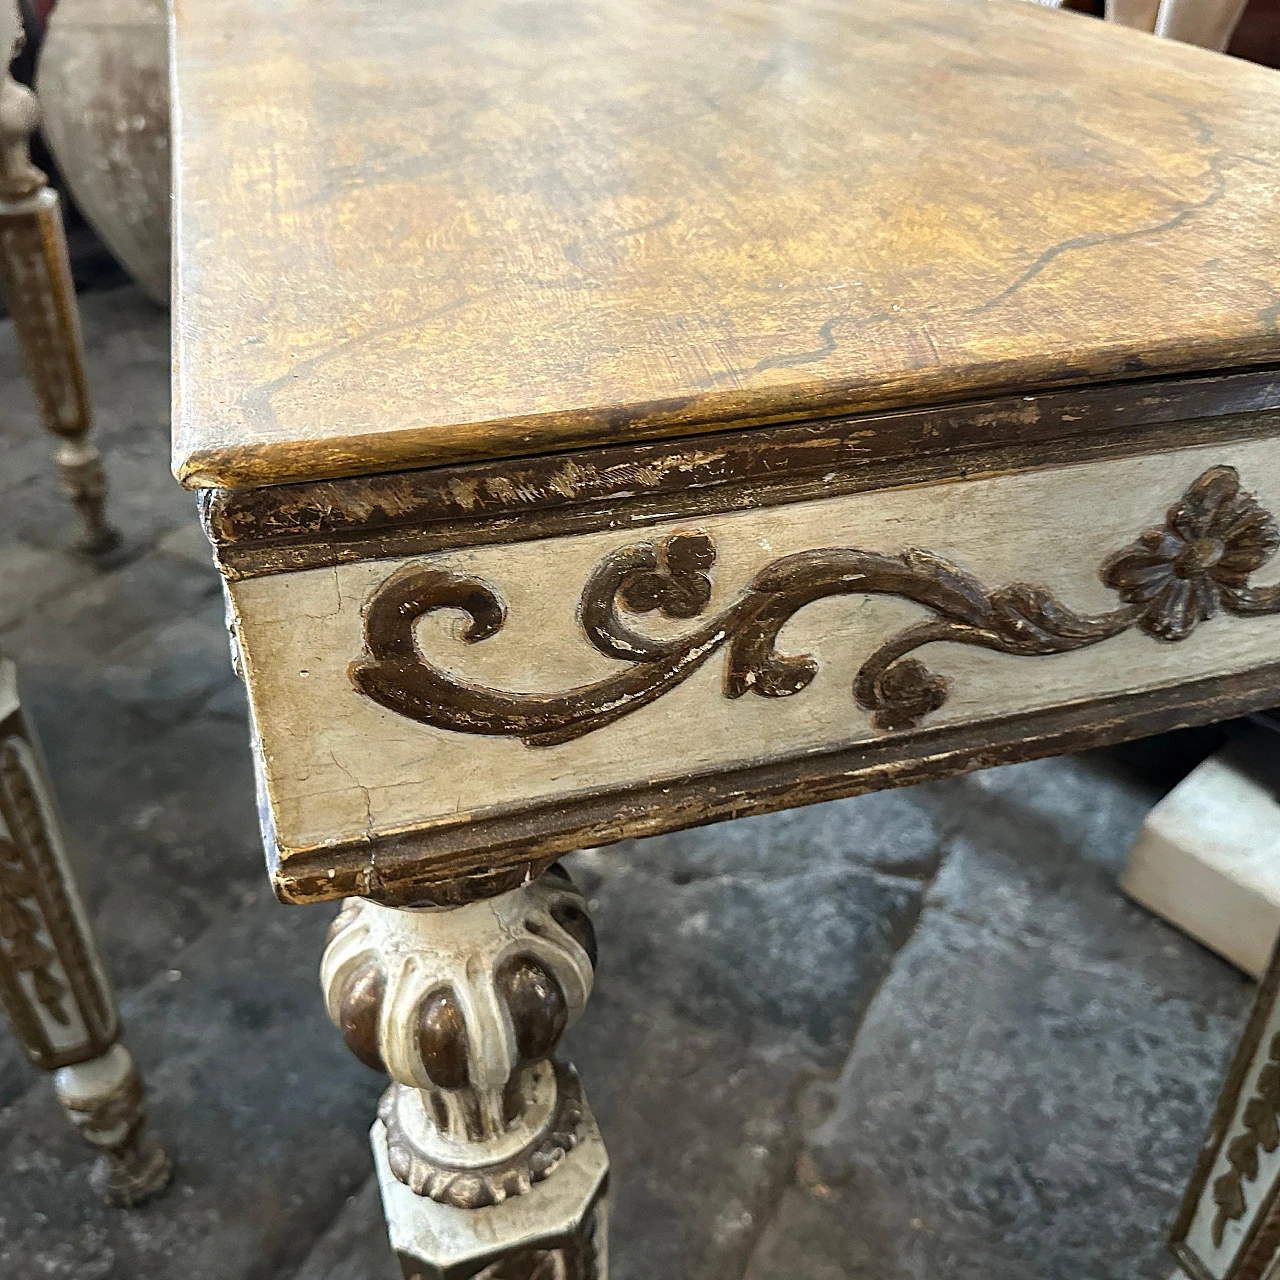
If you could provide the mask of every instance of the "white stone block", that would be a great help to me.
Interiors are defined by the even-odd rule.
[[[1133,845],[1120,885],[1129,896],[1255,977],[1259,977],[1267,965],[1280,924],[1280,736],[1257,729],[1203,762],[1152,809]]]

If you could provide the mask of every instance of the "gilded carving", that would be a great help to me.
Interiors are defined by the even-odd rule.
[[[553,1109],[533,1144],[489,1165],[464,1169],[445,1166],[422,1152],[414,1141],[414,1125],[401,1114],[406,1102],[403,1091],[392,1087],[380,1099],[378,1115],[386,1127],[390,1168],[397,1178],[417,1194],[457,1208],[469,1209],[499,1204],[514,1196],[525,1194],[554,1173],[580,1142],[584,1131],[585,1108],[581,1085],[573,1068],[565,1063],[543,1064],[540,1071],[554,1087]]]
[[[1121,597],[1119,607],[1098,615],[1078,614],[1045,587],[1017,583],[989,591],[971,574],[928,550],[909,549],[898,555],[848,548],[815,549],[783,557],[757,573],[739,599],[692,631],[672,639],[657,639],[636,630],[623,615],[656,612],[669,619],[699,619],[710,598],[715,549],[709,534],[679,531],[655,543],[630,545],[607,556],[593,572],[581,595],[577,617],[595,650],[628,666],[602,681],[552,694],[506,692],[463,680],[434,665],[419,649],[414,633],[417,620],[438,609],[456,609],[468,616],[462,639],[473,644],[494,635],[505,623],[505,606],[486,582],[427,565],[409,565],[381,584],[364,609],[365,654],[350,665],[349,674],[359,692],[407,718],[458,732],[518,737],[532,747],[575,740],[654,701],[725,649],[723,692],[727,696],[791,697],[808,687],[819,670],[813,657],[779,653],[776,639],[787,621],[808,604],[829,596],[880,594],[914,601],[930,614],[885,642],[862,664],[853,683],[853,696],[880,731],[908,730],[944,704],[949,683],[911,655],[929,643],[961,643],[1023,658],[1067,653],[1099,643],[1135,627],[1158,640],[1177,643],[1219,610],[1242,616],[1280,613],[1280,587],[1250,587],[1248,578],[1272,557],[1280,543],[1276,520],[1241,488],[1235,468],[1220,465],[1204,472],[1169,510],[1163,526],[1149,530],[1103,563],[1100,577]]]
[[[14,665],[0,656],[0,1004],[35,1066],[53,1072],[58,1099],[83,1137],[101,1152],[89,1179],[110,1204],[134,1205],[161,1191],[169,1180],[170,1164],[163,1151],[145,1135],[144,1088],[129,1052],[118,1041],[120,1029],[115,1002],[96,951],[67,858],[62,833],[37,748],[18,703]]]
[[[52,835],[28,745],[15,734],[0,742],[0,997],[33,1062],[48,1070],[107,1050],[119,1030],[114,1005],[87,950]]]
[[[0,256],[6,293],[16,319],[21,316],[19,334],[43,419],[51,431],[63,436],[76,436],[88,430],[91,421],[86,389],[76,352],[70,343],[59,291],[57,241],[62,224],[52,203],[43,208],[38,205],[21,214],[5,213],[0,218]]]
[[[64,486],[83,522],[82,549],[101,553],[117,545],[119,535],[104,516],[106,480],[99,454],[86,440],[92,421],[84,373],[81,332],[58,195],[46,185],[45,175],[29,161],[28,138],[39,123],[38,107],[32,91],[0,72],[0,273],[45,427],[61,438],[57,458]]]
[[[0,944],[8,963],[16,973],[30,975],[36,1001],[55,1022],[65,1027],[71,1019],[63,1005],[67,988],[54,971],[56,955],[41,937],[41,924],[35,879],[19,845],[0,835]]]
[[[416,914],[351,898],[332,928],[322,971],[330,1015],[352,1051],[368,1065],[388,1070],[395,1082],[382,1099],[379,1114],[386,1128],[390,1171],[416,1194],[458,1208],[477,1208],[527,1193],[556,1170],[581,1141],[588,1112],[573,1068],[548,1061],[568,1023],[581,1013],[591,989],[595,955],[594,933],[579,892],[557,867],[534,882],[491,900],[442,912]]]
[[[1276,1034],[1270,1042],[1267,1061],[1260,1070],[1253,1095],[1246,1104],[1243,1114],[1244,1131],[1230,1142],[1227,1149],[1229,1170],[1215,1181],[1212,1194],[1217,1210],[1211,1231],[1214,1246],[1221,1247],[1227,1222],[1244,1218],[1247,1207],[1244,1195],[1244,1182],[1256,1180],[1259,1170],[1259,1150],[1272,1154],[1280,1143],[1280,1034]]]
[[[550,1058],[563,1032],[583,1011],[594,982],[595,938],[582,896],[558,865],[518,888],[488,899],[444,910],[388,908],[364,899],[349,899],[330,930],[321,972],[329,1015],[357,1057],[391,1074],[372,1139],[391,1241],[408,1280],[603,1280],[607,1273],[607,1156],[574,1068]]]

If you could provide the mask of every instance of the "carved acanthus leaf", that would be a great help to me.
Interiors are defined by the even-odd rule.
[[[1247,579],[1280,549],[1280,527],[1252,496],[1243,493],[1232,467],[1213,467],[1200,476],[1167,512],[1165,526],[1148,531],[1103,564],[1100,576],[1121,597],[1119,607],[1099,615],[1077,613],[1044,586],[1015,583],[988,592],[973,575],[928,550],[909,549],[896,556],[850,548],[815,549],[783,557],[756,573],[741,597],[691,631],[669,639],[645,635],[626,618],[656,611],[670,619],[699,619],[711,598],[715,545],[707,533],[682,530],[656,542],[627,546],[604,557],[584,587],[577,615],[591,646],[628,667],[602,680],[553,694],[513,693],[475,685],[436,666],[419,650],[414,633],[419,618],[438,609],[455,608],[469,617],[461,638],[474,643],[495,634],[505,622],[505,605],[488,583],[431,566],[407,565],[379,587],[365,607],[365,655],[351,664],[349,674],[359,692],[405,717],[458,732],[519,737],[533,747],[565,742],[607,725],[661,697],[725,647],[724,694],[734,699],[748,692],[771,698],[794,696],[813,682],[819,668],[812,656],[779,652],[778,634],[797,611],[822,598],[843,595],[889,595],[918,603],[932,615],[887,640],[863,663],[854,680],[853,695],[881,731],[910,729],[945,703],[949,685],[910,654],[930,643],[959,643],[1023,657],[1071,653],[1136,627],[1162,641],[1180,641],[1220,608],[1238,615],[1280,614],[1280,586],[1251,588]]]
[[[77,1023],[90,1042],[109,1042],[115,1033],[115,1014],[92,965],[66,889],[28,748],[19,737],[6,737],[0,744],[0,949],[9,968],[28,975],[34,1000],[48,1020],[66,1029]],[[46,1039],[33,1008],[14,1007],[9,1010],[30,1052],[43,1053]],[[11,999],[31,1002],[15,987]]]
[[[57,956],[42,938],[42,916],[38,900],[36,880],[21,849],[13,842],[0,836],[0,944],[9,965],[15,972],[29,975],[36,1001],[50,1018],[60,1026],[69,1026],[70,1017],[64,1003],[68,989],[55,972]]]

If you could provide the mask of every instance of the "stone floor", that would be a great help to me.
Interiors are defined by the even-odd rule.
[[[614,1156],[614,1280],[842,1280],[1160,1280],[1169,1273],[1162,1242],[1251,992],[1236,972],[1122,899],[1114,882],[1127,843],[1156,794],[1151,761],[1176,771],[1178,741],[1135,752],[1044,762],[576,855],[574,868],[590,895],[603,950],[596,997],[568,1040]],[[98,1206],[85,1182],[88,1157],[40,1080],[7,1039],[0,1039],[0,1275],[15,1280],[383,1280],[394,1274],[379,1223],[365,1135],[382,1082],[348,1055],[322,1014],[315,968],[330,911],[277,907],[265,889],[255,826],[243,698],[228,666],[219,594],[187,496],[167,476],[167,318],[127,288],[83,297],[91,380],[124,550],[100,569],[63,550],[72,529],[5,324],[0,327],[0,644],[20,661],[29,707],[42,730],[101,945],[120,989],[130,1044],[149,1078],[155,1127],[177,1160],[176,1183],[164,1199],[133,1213]]]

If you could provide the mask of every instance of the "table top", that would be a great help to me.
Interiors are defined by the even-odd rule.
[[[253,487],[916,405],[939,404],[1050,387],[1265,363],[1280,358],[1280,129],[1280,75],[1259,66],[1016,0],[283,0],[174,0],[175,274],[175,473],[191,487]]]

